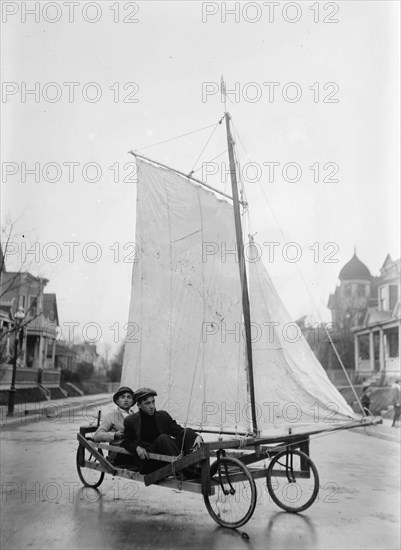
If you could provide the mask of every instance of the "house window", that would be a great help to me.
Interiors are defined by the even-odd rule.
[[[23,309],[25,313],[26,298],[25,294],[24,296],[23,294],[20,298],[20,305]]]
[[[396,330],[387,333],[387,340],[389,353],[389,357],[399,357],[399,339],[398,330]]]
[[[359,343],[359,359],[362,360],[366,360],[370,358],[370,341],[369,334],[364,334],[358,337]]]
[[[375,332],[373,333],[374,349],[374,358],[377,362],[379,360],[380,354],[380,336],[379,332]]]
[[[365,297],[365,285],[361,284],[358,284],[358,297]]]
[[[379,310],[382,311],[386,311],[388,310],[387,303],[387,287],[380,287],[379,292]]]
[[[389,288],[389,310],[392,311],[397,303],[398,299],[398,286],[396,285],[390,285]]]
[[[29,296],[29,301],[28,314],[29,318],[32,318],[36,317],[37,313],[37,298],[34,296]]]
[[[53,354],[53,340],[48,339],[47,342],[47,358],[52,358]]]

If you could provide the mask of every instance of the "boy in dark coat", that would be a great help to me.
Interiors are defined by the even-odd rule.
[[[165,462],[149,459],[148,452],[173,456],[177,456],[181,453],[188,454],[193,450],[198,448],[203,441],[200,435],[190,428],[183,428],[165,411],[157,411],[155,405],[156,392],[149,388],[141,388],[134,393],[134,398],[139,411],[126,417],[124,421],[124,439],[122,445],[136,457],[140,473],[146,474],[165,466]]]

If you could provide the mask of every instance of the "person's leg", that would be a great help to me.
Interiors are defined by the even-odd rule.
[[[175,441],[167,434],[161,434],[152,444],[148,450],[150,452],[164,455],[173,456],[177,456],[180,454],[180,450]],[[167,462],[150,459],[146,459],[141,461],[141,466],[140,471],[143,475],[154,471],[168,464]]]
[[[393,418],[392,427],[394,427],[396,422],[398,418],[396,417],[398,416],[397,413],[397,406],[394,406],[394,414]]]
[[[395,426],[396,422],[398,422],[400,417],[401,411],[401,406],[394,406],[394,416],[392,426]]]
[[[196,432],[190,428],[186,428],[184,432],[181,436],[177,438],[177,444],[184,454],[189,454],[191,451],[193,445],[197,436]]]
[[[177,440],[178,444],[183,451],[184,455],[190,454],[194,443],[197,436],[196,432],[190,428],[186,428],[185,432]],[[187,467],[183,470],[185,476],[189,479],[196,479],[200,478],[201,472],[201,467],[199,463],[197,463]]]
[[[119,453],[116,452],[112,463],[116,466],[119,467],[134,468],[139,469],[140,461],[139,456],[135,455],[130,454],[130,455]]]
[[[176,441],[167,434],[160,434],[157,438],[152,444],[149,450],[152,452],[172,456],[178,456],[180,453],[180,449]]]
[[[107,457],[110,462],[115,466],[119,467],[134,468],[139,469],[140,460],[136,453],[135,454],[131,454],[120,453],[116,451],[111,451]],[[119,443],[114,443],[113,441],[113,446],[118,447],[122,447],[122,451],[126,449]]]

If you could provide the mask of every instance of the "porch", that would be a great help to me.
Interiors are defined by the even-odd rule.
[[[399,352],[400,332],[401,323],[397,320],[381,322],[366,327],[354,329],[355,359],[355,367],[356,375],[366,376],[366,382],[383,380],[387,383],[391,383],[400,378],[400,356]]]

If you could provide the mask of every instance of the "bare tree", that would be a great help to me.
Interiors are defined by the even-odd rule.
[[[1,229],[0,252],[0,306],[3,301],[3,310],[6,305],[4,302],[5,297],[17,291],[24,286],[25,282],[24,278],[24,274],[28,272],[29,266],[26,262],[19,262],[18,269],[15,271],[8,272],[6,264],[7,256],[15,254],[16,247],[19,248],[15,238],[16,228],[15,230],[16,223],[10,219],[7,219],[4,225]],[[19,326],[22,329],[40,316],[42,312],[38,310],[38,295],[30,303],[25,313],[25,317]],[[3,331],[0,335],[0,342],[3,342],[8,336],[15,331],[15,320],[9,310],[9,320],[14,323],[14,326],[7,330]]]

